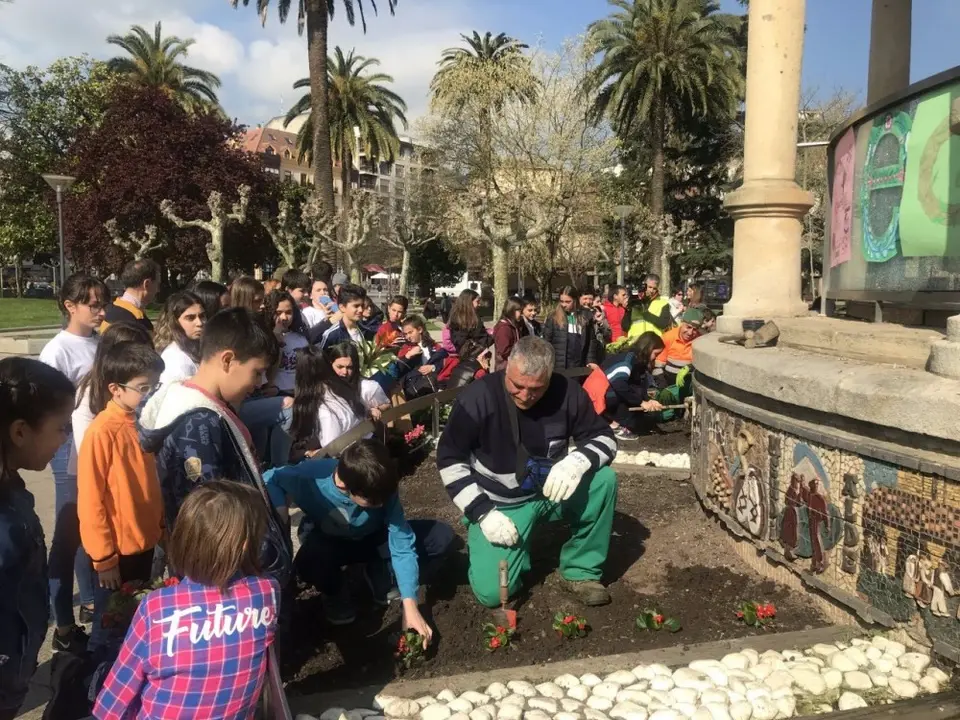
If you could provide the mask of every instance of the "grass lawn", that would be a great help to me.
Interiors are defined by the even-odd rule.
[[[0,330],[11,328],[59,325],[61,318],[55,299],[50,298],[6,298],[0,298]]]

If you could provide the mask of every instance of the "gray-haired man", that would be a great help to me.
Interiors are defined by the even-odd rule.
[[[468,521],[469,581],[478,601],[491,608],[499,604],[498,564],[507,559],[510,596],[519,591],[522,573],[530,569],[529,536],[537,522],[563,518],[571,525],[572,535],[561,551],[559,571],[565,588],[587,605],[608,604],[611,596],[600,582],[609,546],[617,492],[616,475],[608,466],[617,452],[616,442],[608,424],[597,415],[588,396],[576,382],[553,372],[554,354],[551,345],[540,338],[524,337],[515,345],[504,371],[494,373],[468,386],[458,398],[438,446],[437,461],[445,488]]]

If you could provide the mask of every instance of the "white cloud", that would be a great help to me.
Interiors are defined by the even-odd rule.
[[[252,8],[231,9],[225,0],[121,0],[14,0],[14,4],[0,4],[0,62],[13,66],[46,65],[61,56],[86,53],[98,58],[112,58],[119,50],[105,43],[107,35],[126,33],[131,25],[139,24],[151,31],[156,20],[162,21],[164,33],[196,39],[187,62],[220,75],[223,85],[219,96],[229,114],[250,125],[285,112],[301,92],[292,90],[293,82],[307,75],[306,39],[297,35],[295,16],[284,26],[279,25],[273,6],[264,29]],[[382,60],[380,70],[395,77],[394,89],[408,102],[410,123],[426,111],[429,82],[443,49],[459,43],[459,36],[477,26],[477,5],[467,0],[405,0],[394,15],[367,16],[367,35],[360,26],[349,27],[340,7],[330,29],[330,48],[339,45],[346,51],[354,47],[359,54]]]

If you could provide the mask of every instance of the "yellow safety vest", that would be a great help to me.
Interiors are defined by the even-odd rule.
[[[648,321],[642,318],[632,321],[627,336],[630,339],[635,339],[645,332],[653,332],[658,336],[662,336],[663,331]],[[658,297],[651,301],[647,309],[648,312],[653,315],[660,315],[664,307],[669,304],[669,300],[659,295]]]

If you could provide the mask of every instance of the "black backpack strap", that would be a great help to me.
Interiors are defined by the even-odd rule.
[[[512,435],[516,446],[516,473],[518,484],[526,476],[529,454],[521,441],[518,418],[518,411],[514,400],[506,389],[506,375],[504,375],[504,399],[511,428]]]

